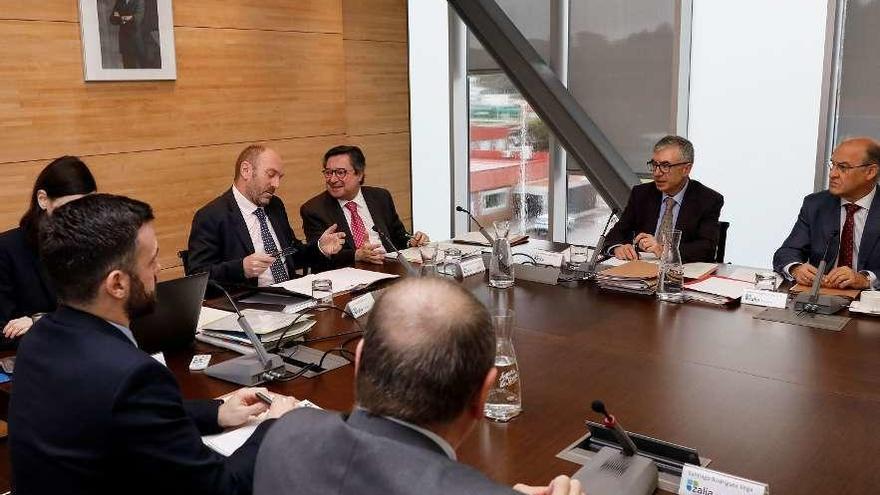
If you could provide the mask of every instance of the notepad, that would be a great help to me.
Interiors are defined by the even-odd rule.
[[[202,436],[202,440],[204,444],[216,452],[227,457],[231,455],[249,439],[256,429],[265,419],[265,413],[245,425],[216,434]],[[296,408],[307,407],[312,408],[323,409],[308,400],[302,400],[297,404]]]

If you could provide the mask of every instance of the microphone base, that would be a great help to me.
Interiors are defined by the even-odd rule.
[[[842,309],[848,306],[848,299],[839,296],[819,295],[815,302],[811,302],[809,293],[803,292],[795,298],[793,307],[794,311],[827,315],[835,314]]]
[[[280,377],[285,374],[284,363],[280,356],[269,354],[269,360],[265,365],[261,362],[256,354],[247,354],[207,367],[204,371],[205,375],[245,386],[254,386],[271,380],[274,373]]]
[[[580,469],[571,477],[580,480],[585,491],[591,495],[649,495],[654,493],[658,482],[658,472],[656,464],[648,458],[638,455],[626,456],[620,451],[611,447],[603,447]]]

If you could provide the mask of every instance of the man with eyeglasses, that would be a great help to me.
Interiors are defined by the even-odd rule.
[[[789,236],[775,254],[773,260],[774,269],[790,280],[805,285],[811,285],[817,276],[822,277],[821,284],[826,287],[846,289],[878,289],[877,274],[880,269],[880,246],[877,242],[880,236],[880,198],[877,194],[877,179],[880,166],[880,143],[870,138],[854,138],[843,141],[834,151],[829,164],[829,189],[806,196],[796,222]],[[832,269],[826,274],[819,274],[816,270],[827,247],[826,261]]]
[[[383,263],[385,253],[411,246],[419,246],[429,243],[429,236],[419,231],[410,236],[398,215],[391,194],[384,188],[364,186],[366,162],[363,152],[356,146],[341,145],[332,148],[324,154],[322,174],[325,180],[326,190],[307,201],[300,209],[305,235],[309,241],[316,239],[331,225],[337,224],[346,235],[344,248],[332,258],[335,264],[348,265],[357,261],[378,264]],[[374,230],[374,226],[384,234],[384,238]]]
[[[660,241],[662,232],[674,229],[683,232],[679,248],[683,262],[714,261],[719,232],[718,220],[723,203],[723,196],[695,180],[688,178],[694,161],[694,149],[692,143],[683,137],[670,135],[662,138],[654,145],[652,157],[647,163],[648,171],[652,172],[653,182],[633,186],[627,205],[618,221],[607,236],[608,249],[606,253],[622,260],[639,260],[639,253],[650,253],[659,257],[663,248]]]
[[[233,186],[222,195],[209,203],[196,213],[192,224],[185,267],[187,274],[208,272],[211,279],[219,282],[264,286],[286,281],[291,277],[294,269],[306,266],[320,267],[327,263],[327,259],[341,250],[345,234],[337,231],[337,224],[328,225],[312,242],[305,244],[298,240],[291,228],[283,202],[275,194],[284,174],[283,163],[278,152],[262,145],[250,145],[241,152],[236,162]]]

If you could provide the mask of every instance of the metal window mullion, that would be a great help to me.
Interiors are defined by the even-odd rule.
[[[450,95],[450,132],[452,188],[452,204],[470,209],[469,200],[469,93],[467,67],[467,28],[452,8],[449,7],[449,45]],[[471,230],[467,216],[459,213],[453,213],[451,229],[453,238]]]
[[[556,138],[551,133],[549,142],[550,156],[548,197],[549,210],[548,215],[549,233],[551,240],[558,242],[567,242],[567,198],[568,194],[566,153],[564,149]],[[568,88],[570,5],[570,0],[551,0],[551,11],[550,42],[551,45],[550,65],[564,86]]]

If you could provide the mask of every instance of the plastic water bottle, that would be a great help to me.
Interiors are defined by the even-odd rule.
[[[493,317],[496,340],[496,349],[495,364],[497,371],[495,382],[489,392],[484,409],[484,413],[487,418],[494,421],[506,422],[520,414],[522,410],[522,389],[521,378],[512,339],[514,312],[508,309],[504,314]]]

